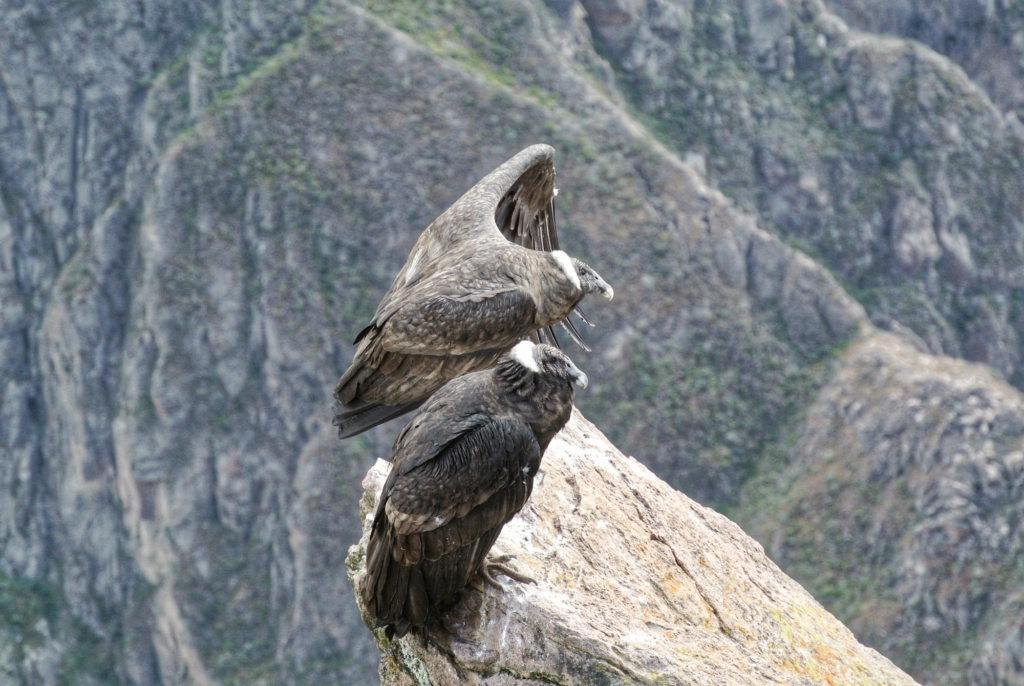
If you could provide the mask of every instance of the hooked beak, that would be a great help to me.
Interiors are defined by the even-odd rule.
[[[587,375],[577,368],[575,365],[570,363],[570,367],[568,371],[568,375],[572,382],[579,386],[580,388],[585,389],[588,385],[589,381]]]
[[[614,290],[609,284],[599,277],[598,278],[596,284],[596,289],[600,292],[602,296],[609,300],[612,300],[614,296]]]

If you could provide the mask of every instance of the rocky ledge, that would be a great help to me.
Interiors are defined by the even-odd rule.
[[[382,653],[380,672],[383,686],[441,686],[482,683],[506,686],[529,683],[574,684],[914,684],[912,679],[875,651],[859,644],[853,634],[765,556],[762,547],[726,518],[671,489],[637,461],[622,454],[578,412],[548,450],[530,503],[504,530],[493,552],[515,554],[514,565],[537,580],[534,585],[507,581],[506,591],[468,589],[460,603],[431,628],[428,639],[412,636],[389,642],[380,630],[373,633]],[[361,577],[372,515],[390,465],[381,459],[366,475],[361,508],[364,524],[363,539],[349,550],[349,580],[355,586]]]

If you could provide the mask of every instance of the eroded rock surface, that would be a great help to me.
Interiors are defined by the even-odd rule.
[[[433,628],[427,641],[411,636],[390,643],[377,631],[377,641],[383,653],[380,667],[383,685],[530,684],[706,684],[715,686],[749,684],[914,684],[913,680],[872,649],[859,645],[853,635],[767,558],[761,547],[731,522],[670,488],[634,459],[623,455],[577,412],[546,453],[538,483],[527,506],[503,531],[494,552],[516,554],[515,565],[536,579],[537,584],[509,584],[505,593],[471,591]],[[360,581],[372,516],[389,464],[379,460],[364,480],[364,537],[350,552],[348,562],[353,586]]]

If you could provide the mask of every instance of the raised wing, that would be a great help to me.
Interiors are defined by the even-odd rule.
[[[516,160],[522,156],[530,162],[527,166],[523,166],[520,174],[505,190],[494,211],[494,221],[500,232],[507,240],[530,249],[548,252],[559,249],[556,224],[555,201],[558,192],[555,187],[554,150],[547,145],[534,145],[515,156],[510,162]],[[567,318],[560,323],[575,342],[585,350],[590,350],[571,321]],[[534,336],[535,341],[560,347],[551,327],[547,327]],[[495,181],[495,187],[501,188],[511,173]],[[577,306],[575,311],[584,323],[590,323]]]
[[[498,201],[493,214],[495,223],[502,235],[508,240],[534,250],[552,251],[559,248],[555,222],[554,150],[548,146],[538,145],[527,149],[514,158],[539,148],[532,156],[532,163],[509,185]]]
[[[552,219],[547,237],[534,242],[531,226],[536,220],[534,216],[544,207],[552,207],[554,195],[554,150],[550,145],[538,144],[526,148],[501,165],[478,182],[443,213],[421,234],[391,289],[415,283],[419,279],[430,275],[452,250],[463,243],[497,241],[503,236],[508,240],[536,249],[552,250],[548,242],[553,239],[557,245]],[[511,209],[521,208],[515,219],[517,233],[509,234],[499,228],[502,224],[496,222],[499,206],[510,204],[505,200],[511,191],[515,194]],[[510,215],[504,219],[506,223],[514,218]],[[521,232],[524,238],[517,238]]]
[[[528,217],[531,207],[547,204],[551,206],[550,230],[545,241],[553,240],[557,244],[553,223],[554,173],[554,150],[551,146],[539,144],[528,147],[501,165],[477,183],[423,231],[410,252],[409,257],[378,306],[377,319],[410,289],[449,265],[453,255],[464,254],[471,249],[466,243],[484,244],[505,239],[535,249],[556,249],[534,246],[531,236],[540,234],[531,228],[535,220]],[[521,208],[514,219],[522,228],[507,235],[497,228],[496,217],[500,205],[509,206],[506,197],[514,188],[516,199],[510,204]],[[545,192],[550,196],[547,200],[542,199]],[[506,221],[513,220],[510,213]]]
[[[483,178],[457,201],[428,228],[436,242],[449,246],[468,240],[490,240],[502,235],[508,240],[539,250],[557,249],[544,241],[538,232],[536,241],[531,233],[537,215],[552,204],[554,197],[554,148],[543,143],[524,149]],[[514,196],[508,216],[499,217],[499,211],[509,204],[510,194]],[[511,225],[516,207],[520,210]],[[508,233],[509,227],[520,233]],[[518,238],[521,232],[524,238]]]
[[[494,221],[500,232],[507,240],[531,249],[550,252],[559,249],[556,225],[555,204],[556,191],[555,187],[554,150],[548,146],[537,145],[526,149],[520,155],[538,148],[547,148],[534,154],[532,163],[514,180],[501,197],[494,212]],[[535,335],[536,341],[558,346],[558,342],[550,326]],[[566,324],[574,340],[582,345],[582,340],[570,322]]]

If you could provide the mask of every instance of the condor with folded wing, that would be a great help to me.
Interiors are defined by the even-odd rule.
[[[452,380],[430,399],[401,432],[394,446],[392,469],[382,491],[367,548],[367,572],[359,588],[367,610],[392,638],[424,625],[429,617],[452,603],[473,575],[479,572],[489,579],[489,567],[517,579],[515,572],[486,559],[503,526],[527,503],[544,452],[555,434],[567,423],[572,410],[575,383],[585,388],[588,378],[557,348],[522,341],[496,367]]]

